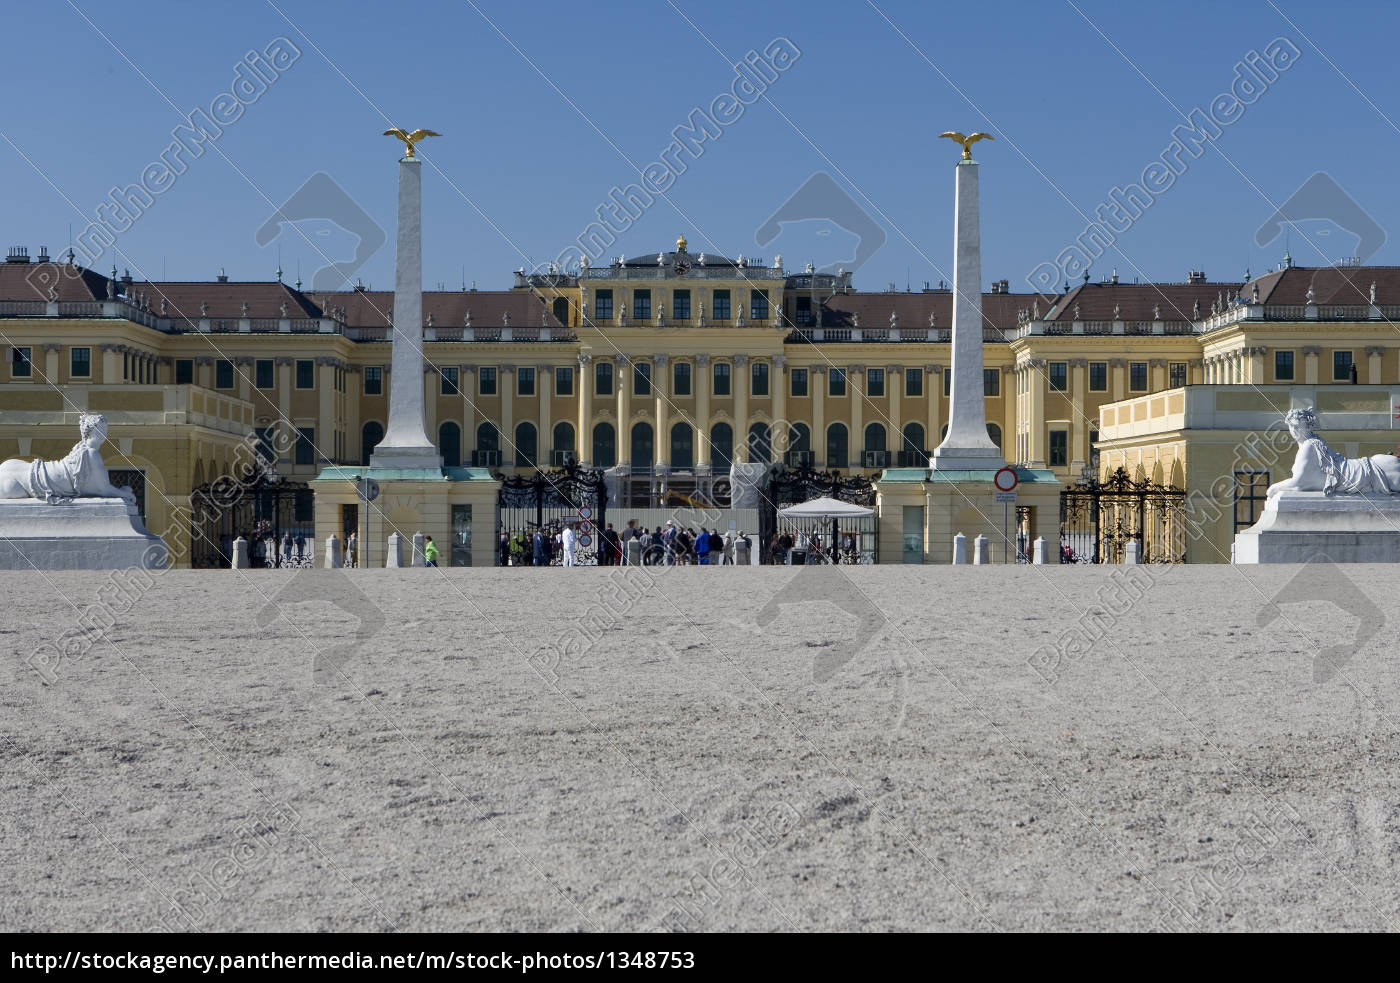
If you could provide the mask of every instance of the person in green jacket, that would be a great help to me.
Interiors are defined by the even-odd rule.
[[[425,544],[425,565],[429,567],[437,567],[437,563],[440,553],[439,549],[433,541],[432,537],[426,537]]]

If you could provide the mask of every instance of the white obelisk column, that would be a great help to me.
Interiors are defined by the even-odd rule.
[[[986,432],[983,371],[983,323],[981,297],[979,197],[977,162],[961,159],[956,168],[954,291],[951,337],[952,371],[948,430],[946,436],[933,453],[930,465],[933,470],[997,470],[1005,465],[1004,457]]]
[[[398,194],[398,228],[388,424],[384,438],[372,453],[370,465],[375,468],[413,468],[442,469],[443,459],[426,432],[425,414],[422,297],[421,220],[421,161],[414,156],[400,159]]]

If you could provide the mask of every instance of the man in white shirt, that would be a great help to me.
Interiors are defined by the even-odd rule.
[[[575,540],[574,528],[570,525],[565,525],[562,534],[563,566],[567,567],[571,567],[575,566],[575,558],[574,554]]]

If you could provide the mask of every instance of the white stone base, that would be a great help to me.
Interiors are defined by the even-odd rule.
[[[443,466],[443,458],[436,448],[430,445],[418,447],[384,447],[382,444],[371,453],[370,467],[375,468],[406,469],[433,469],[440,470]]]
[[[134,504],[115,498],[79,498],[64,504],[51,504],[35,499],[0,500],[0,570],[98,570],[139,568],[162,569],[169,563],[166,545],[161,538],[146,531]]]
[[[1261,518],[1248,529],[1235,536],[1232,561],[1237,564],[1296,563],[1315,561],[1345,563],[1400,562],[1400,496],[1381,494],[1337,495],[1329,497],[1320,492],[1282,492],[1269,501]]]
[[[930,459],[930,469],[936,471],[995,471],[1005,467],[1005,460],[1000,450],[991,446],[984,448],[956,448],[940,446],[934,450]]]

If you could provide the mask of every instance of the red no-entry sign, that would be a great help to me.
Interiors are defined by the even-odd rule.
[[[1013,491],[1017,486],[1019,482],[1018,476],[1013,468],[1009,467],[1004,467],[998,470],[994,476],[994,484],[998,491],[1005,492]]]

